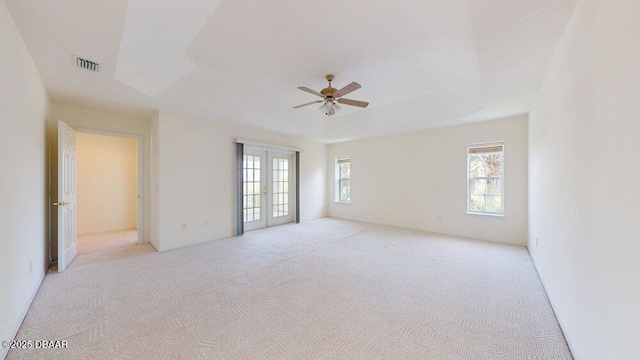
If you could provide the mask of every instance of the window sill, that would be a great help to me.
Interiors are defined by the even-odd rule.
[[[351,204],[350,200],[349,202],[345,201],[336,201],[338,200],[334,201],[337,204],[344,204],[348,205]]]
[[[483,216],[498,217],[503,218],[505,217],[504,213],[500,214],[496,213],[491,213],[477,212],[473,212],[467,211],[467,215],[478,215]]]

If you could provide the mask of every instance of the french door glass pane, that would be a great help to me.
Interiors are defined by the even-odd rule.
[[[261,187],[260,180],[260,156],[254,155],[244,155],[243,162],[244,167],[243,194],[243,216],[244,222],[259,221],[261,218],[260,205],[260,191]]]
[[[272,186],[273,192],[273,197],[272,207],[273,217],[289,216],[288,189],[288,180],[289,158],[283,158],[273,157],[273,182]]]

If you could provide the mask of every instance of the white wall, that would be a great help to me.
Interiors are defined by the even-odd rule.
[[[154,145],[157,130],[159,162],[152,183],[157,188],[158,216],[151,228],[157,227],[158,234],[157,249],[163,250],[234,235],[235,173],[235,148],[234,139],[239,138],[267,143],[303,148],[300,169],[301,193],[301,220],[317,218],[326,215],[326,145],[292,138],[257,129],[220,123],[210,120],[198,119],[175,113],[160,111],[158,121],[153,121]],[[187,223],[187,230],[180,230],[181,223]]]
[[[423,131],[400,135],[329,145],[327,162],[330,168],[328,174],[328,193],[329,215],[333,217],[401,227],[514,244],[525,244],[527,233],[527,117],[513,118]],[[493,142],[504,141],[505,217],[470,215],[466,213],[467,155],[467,145],[471,143]],[[351,204],[343,204],[334,202],[335,181],[334,164],[337,156],[351,156]]]
[[[120,230],[135,229],[137,225],[138,180],[137,173],[137,143],[136,139],[85,133],[78,133],[76,137],[77,161],[77,230],[79,235]]]
[[[159,114],[157,111],[150,121],[151,132],[150,139],[150,153],[151,157],[150,172],[150,180],[149,184],[150,192],[150,237],[149,239],[152,246],[156,249],[160,249],[159,238],[160,240],[160,204],[159,181]]]
[[[143,207],[143,227],[144,241],[148,242],[150,238],[150,179],[151,157],[150,153],[151,121],[148,117],[127,115],[120,112],[111,111],[66,104],[54,101],[51,107],[51,120],[47,125],[48,152],[55,155],[57,151],[57,121],[62,120],[72,127],[106,131],[134,135],[139,135],[143,137]],[[50,166],[52,170],[51,184],[53,190],[57,189],[56,171],[57,167],[57,157],[50,155]],[[55,255],[57,248],[55,230],[52,234],[52,251]]]
[[[46,180],[45,119],[48,109],[48,99],[42,82],[24,43],[4,2],[0,1],[0,82],[0,143],[3,149],[0,153],[0,196],[2,200],[0,221],[0,340],[13,339],[43,278],[48,267],[47,239],[45,205],[46,201]],[[5,357],[8,349],[0,348],[0,359]]]
[[[579,0],[575,11],[549,69],[530,118],[530,225],[529,248],[574,355],[577,359],[637,359],[640,334],[640,236],[637,231],[640,220],[639,204],[640,154],[638,147],[640,136],[640,47],[638,42],[640,31],[640,2],[620,0]]]

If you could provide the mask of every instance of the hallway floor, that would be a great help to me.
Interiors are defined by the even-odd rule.
[[[138,238],[138,233],[136,229],[129,229],[120,231],[99,233],[95,234],[80,235],[77,237],[78,249],[78,254],[83,254],[103,250],[126,246],[137,244]]]

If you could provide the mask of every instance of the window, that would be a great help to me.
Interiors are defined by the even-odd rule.
[[[337,181],[336,186],[336,202],[350,203],[350,158],[344,157],[337,157],[336,160],[336,177]]]
[[[503,191],[504,186],[503,177],[503,167],[504,143],[493,143],[489,144],[468,145],[468,191],[467,212],[471,214],[498,215],[504,215],[504,210],[503,206],[504,202]]]

